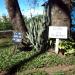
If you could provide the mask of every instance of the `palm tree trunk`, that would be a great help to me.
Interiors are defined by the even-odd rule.
[[[18,0],[5,0],[6,2],[6,4],[8,12],[11,22],[12,22],[14,31],[18,32],[22,32],[23,33],[23,40],[25,37],[24,36],[26,36],[27,28],[26,28],[24,20],[22,15],[20,9],[18,2]]]
[[[71,0],[48,0],[48,4],[49,8],[48,11],[49,9],[48,14],[49,18],[51,19],[50,24],[50,25],[57,26],[67,26],[68,28],[68,32],[70,32],[70,10]]]

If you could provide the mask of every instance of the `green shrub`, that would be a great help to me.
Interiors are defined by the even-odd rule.
[[[68,39],[66,40],[61,40],[59,45],[59,49],[64,49],[65,51],[65,55],[71,54],[75,54],[75,41],[72,39]]]

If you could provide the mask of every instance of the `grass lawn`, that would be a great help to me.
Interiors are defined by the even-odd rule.
[[[15,50],[15,54],[14,51],[13,53],[15,46],[12,42],[11,39],[7,38],[4,38],[0,39],[0,71],[4,71],[7,70],[7,71],[11,69],[14,70],[12,69],[17,69],[16,75],[47,75],[49,74],[44,71],[39,69],[42,68],[46,68],[44,67],[48,68],[60,65],[71,65],[75,64],[75,56],[60,57],[60,56],[54,53],[48,52],[50,51],[45,51],[45,52],[43,51],[39,52],[41,51],[36,52],[38,51],[35,51],[35,49],[33,49],[30,51],[21,51],[18,49]],[[66,72],[66,74],[67,75],[68,75],[71,73],[72,73],[71,75],[74,73],[75,75],[75,71],[74,69],[71,71],[69,71],[69,74],[68,73],[68,71],[64,72],[65,71],[61,72],[62,71],[58,72],[55,72],[54,75],[65,75]],[[28,72],[31,71],[32,71],[33,70],[33,72]],[[36,71],[35,73],[34,71],[35,69]]]

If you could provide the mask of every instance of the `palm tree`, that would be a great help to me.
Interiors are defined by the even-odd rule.
[[[24,20],[22,15],[20,9],[18,2],[18,0],[5,0],[6,2],[6,4],[8,12],[11,22],[12,22],[14,31],[18,32],[22,32],[23,34],[23,40],[25,40],[26,32],[27,32],[27,28],[26,28]]]
[[[51,17],[51,25],[58,26],[70,26],[70,7],[71,3],[70,0],[57,0],[59,1],[55,0],[48,0],[48,7],[49,7],[48,11],[49,9],[48,14],[50,19]]]

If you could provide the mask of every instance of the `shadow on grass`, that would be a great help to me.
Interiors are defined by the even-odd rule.
[[[21,67],[28,62],[31,61],[38,56],[46,52],[48,50],[44,50],[42,51],[36,52],[35,54],[28,58],[21,61],[14,65],[10,68],[8,69],[6,74],[4,75],[16,75],[17,70],[20,70]]]
[[[18,49],[21,51],[31,51],[32,49],[32,47],[23,47]]]
[[[7,42],[5,43],[0,44],[0,49],[8,48],[9,47],[13,45]]]

